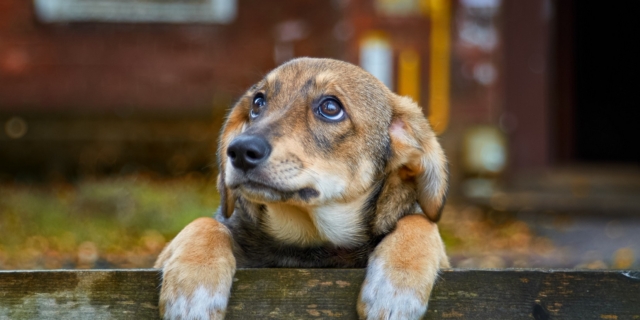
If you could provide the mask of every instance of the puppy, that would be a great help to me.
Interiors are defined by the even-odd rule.
[[[160,300],[160,316],[169,319],[223,319],[236,267],[289,267],[306,268],[329,267],[368,267],[357,305],[358,315],[364,319],[417,319],[423,317],[439,268],[450,266],[436,224],[443,206],[447,189],[447,170],[445,156],[419,106],[410,99],[396,95],[369,73],[349,63],[327,59],[299,58],[286,63],[274,70],[247,91],[231,110],[221,133],[218,153],[219,165],[218,188],[221,195],[221,205],[215,219],[201,217],[184,228],[159,256],[156,267],[162,269],[163,278]]]

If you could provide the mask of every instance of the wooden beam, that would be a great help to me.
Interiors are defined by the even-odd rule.
[[[496,270],[470,270],[454,269],[443,271],[431,297],[427,319],[640,319],[640,271]],[[157,270],[102,270],[0,271],[0,319],[157,319],[157,305],[160,276]],[[237,271],[226,319],[304,318],[311,319],[329,318],[356,319],[355,305],[359,289],[364,277],[364,269],[251,269]]]

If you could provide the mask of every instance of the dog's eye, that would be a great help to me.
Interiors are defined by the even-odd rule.
[[[252,104],[252,107],[250,112],[250,116],[253,120],[254,119],[259,116],[260,112],[261,113],[262,109],[266,104],[266,99],[265,99],[263,94],[259,93],[254,97]]]
[[[336,99],[332,98],[329,98],[322,101],[317,109],[317,114],[330,121],[338,121],[344,118],[345,113],[340,103]]]

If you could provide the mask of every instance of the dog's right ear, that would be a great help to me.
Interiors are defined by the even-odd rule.
[[[233,108],[228,115],[219,137],[217,156],[218,162],[218,168],[217,187],[220,194],[220,213],[223,214],[225,218],[229,218],[233,214],[235,206],[236,198],[232,191],[227,188],[225,181],[225,172],[227,161],[227,148],[233,139],[242,132],[244,126],[248,120],[248,112],[242,108],[239,101]]]
[[[432,221],[437,222],[443,208],[448,187],[448,176],[446,159],[443,151],[436,138],[435,134],[419,106],[408,97],[395,97],[398,99],[394,105],[393,116],[389,131],[393,153],[391,166],[405,185],[412,185],[416,193],[416,200],[424,214]]]

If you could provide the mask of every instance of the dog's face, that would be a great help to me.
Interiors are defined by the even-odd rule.
[[[242,96],[230,113],[220,138],[219,151],[219,187],[222,197],[223,214],[232,215],[237,196],[265,207],[276,236],[296,243],[333,242],[340,245],[349,245],[361,240],[365,230],[363,211],[365,206],[378,208],[372,221],[381,233],[389,230],[399,217],[399,210],[410,210],[417,201],[425,214],[435,221],[438,217],[446,190],[446,172],[444,155],[419,107],[408,99],[397,96],[371,75],[356,66],[336,60],[303,58],[294,60],[275,69]]]

